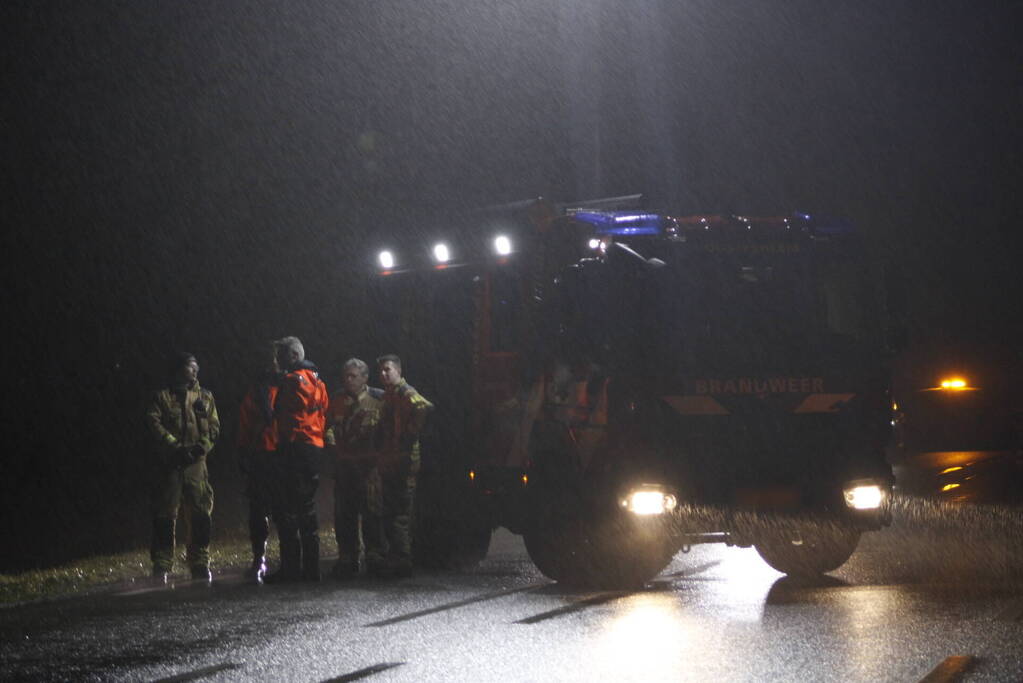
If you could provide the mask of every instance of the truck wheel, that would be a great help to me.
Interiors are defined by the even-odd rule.
[[[537,518],[524,533],[525,546],[532,561],[545,576],[570,587],[592,589],[627,589],[641,586],[669,564],[676,550],[659,521],[649,520],[653,524],[637,524],[635,520],[619,515],[602,520],[588,520],[577,514],[563,514]]]
[[[760,535],[754,544],[758,553],[766,563],[776,570],[792,576],[813,577],[836,569],[845,563],[857,547],[861,534],[859,530],[828,523],[817,524],[805,523],[768,532]]]

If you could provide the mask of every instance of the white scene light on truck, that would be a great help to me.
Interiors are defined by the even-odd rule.
[[[448,246],[444,243],[438,243],[433,248],[433,255],[435,260],[439,263],[447,263],[450,259],[450,251]]]
[[[504,235],[499,235],[494,240],[494,249],[497,254],[501,256],[506,256],[512,253],[512,244],[510,238]]]
[[[642,488],[632,491],[620,501],[622,507],[637,515],[659,515],[673,510],[677,505],[677,500],[675,496],[656,489]]]
[[[882,506],[885,496],[885,491],[881,486],[875,483],[864,483],[853,482],[843,490],[845,501],[848,507],[859,510],[863,510],[876,509]]]
[[[390,251],[384,250],[378,254],[378,262],[382,269],[389,270],[393,268],[395,263],[394,255]]]
[[[588,246],[590,250],[596,250],[600,248],[601,244],[601,240],[595,238],[591,238],[588,242]]]

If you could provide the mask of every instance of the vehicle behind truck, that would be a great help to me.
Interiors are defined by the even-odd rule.
[[[905,350],[895,361],[893,373],[893,415],[894,437],[889,447],[889,459],[894,465],[897,488],[904,494],[950,503],[993,504],[1018,504],[1023,498],[1023,393],[1020,388],[1023,377],[1023,357],[1015,344],[970,341],[919,343]]]
[[[862,533],[887,525],[892,473],[883,456],[891,417],[875,283],[850,224],[798,214],[774,218],[705,215],[672,218],[646,212],[591,205],[548,212],[546,226],[499,235],[522,250],[414,269],[391,293],[403,292],[411,313],[423,317],[428,307],[411,302],[443,293],[447,312],[431,309],[419,326],[443,325],[444,379],[459,390],[437,393],[439,405],[449,401],[449,414],[435,425],[435,453],[420,517],[420,550],[479,559],[492,528],[503,525],[522,535],[531,558],[546,576],[572,585],[632,586],[655,576],[679,550],[707,541],[754,547],[771,566],[788,574],[816,574],[836,569],[852,554]]]

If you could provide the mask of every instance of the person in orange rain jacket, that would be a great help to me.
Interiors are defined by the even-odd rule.
[[[329,402],[326,385],[319,377],[316,366],[306,359],[303,345],[297,337],[286,337],[275,342],[277,360],[284,373],[280,380],[274,412],[278,440],[271,473],[273,478],[272,513],[279,534],[281,561],[279,570],[264,579],[270,583],[302,580],[315,581],[320,580],[318,524],[315,502],[319,479],[319,465],[324,445],[325,413]]]
[[[246,493],[249,502],[248,521],[253,560],[245,576],[261,583],[267,571],[266,558],[266,546],[269,535],[269,520],[271,513],[270,471],[277,446],[277,431],[273,413],[281,373],[276,359],[271,352],[271,362],[265,371],[257,378],[244,398],[240,407],[237,446],[240,469],[246,477]]]

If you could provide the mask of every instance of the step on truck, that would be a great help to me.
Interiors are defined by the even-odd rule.
[[[767,218],[727,215],[670,216],[633,209],[637,196],[562,207],[539,201],[469,215],[442,227],[460,239],[426,244],[401,256],[393,247],[379,253],[374,295],[389,312],[390,328],[380,328],[380,343],[410,358],[414,381],[439,407],[424,446],[417,526],[416,556],[425,563],[468,564],[484,557],[492,530],[500,525],[522,535],[530,558],[547,577],[575,586],[616,587],[642,584],[660,572],[678,552],[704,542],[754,548],[769,565],[788,575],[814,575],[837,569],[853,554],[862,533],[888,525],[892,475],[884,454],[892,420],[877,283],[851,223],[799,213]]]

